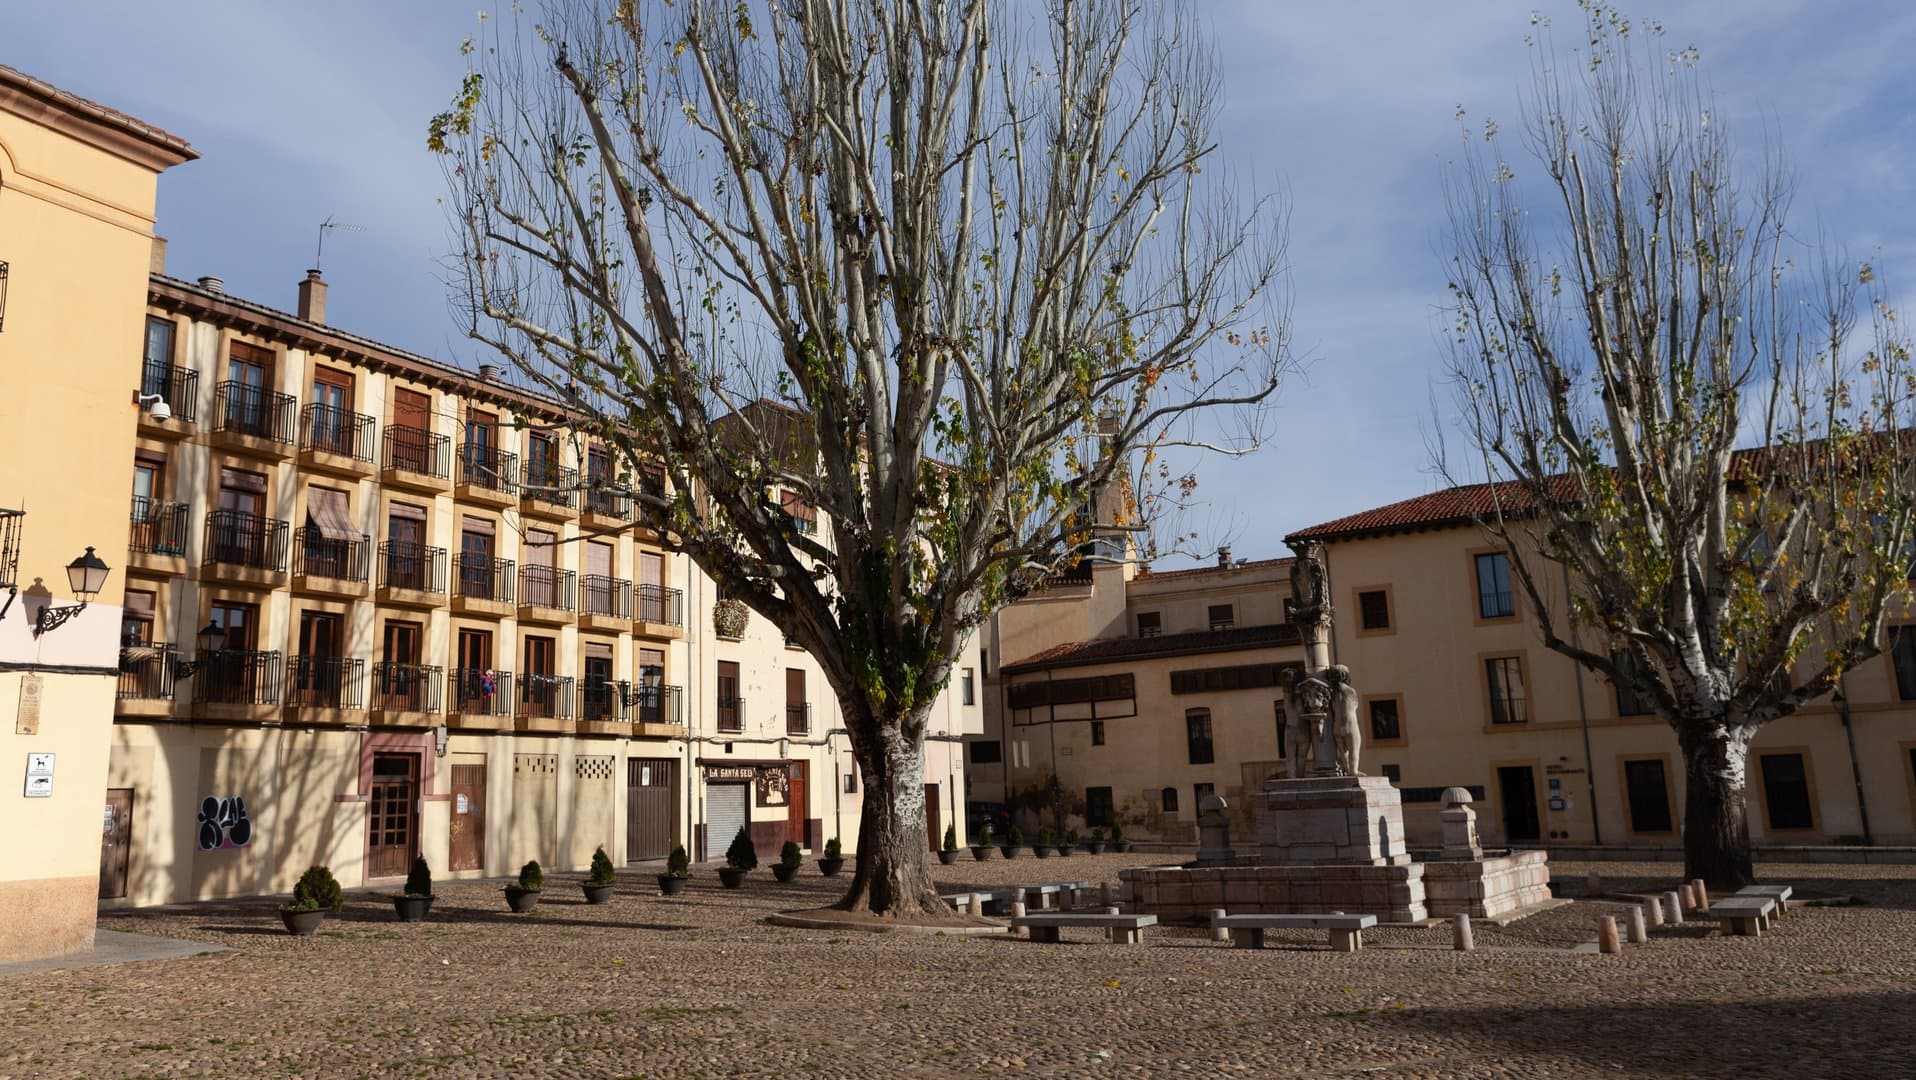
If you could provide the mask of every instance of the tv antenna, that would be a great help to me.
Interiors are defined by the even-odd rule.
[[[362,227],[354,225],[336,222],[335,215],[330,215],[318,226],[318,241],[314,265],[315,272],[320,268],[324,241],[327,230],[336,229],[357,232],[367,231]]]

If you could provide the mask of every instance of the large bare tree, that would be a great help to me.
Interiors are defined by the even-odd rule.
[[[1578,49],[1561,51],[1538,19],[1519,153],[1509,157],[1494,122],[1473,136],[1451,189],[1452,366],[1469,437],[1503,498],[1489,526],[1506,544],[1546,645],[1652,704],[1675,731],[1685,763],[1685,873],[1724,887],[1749,883],[1753,869],[1746,811],[1746,763],[1751,739],[1762,726],[1832,692],[1846,671],[1880,651],[1885,613],[1906,594],[1913,476],[1908,432],[1916,375],[1893,313],[1878,294],[1871,270],[1812,247],[1788,225],[1790,186],[1773,150],[1739,159],[1722,116],[1699,84],[1694,49],[1668,50],[1654,24],[1634,24],[1607,5],[1586,2]],[[1569,592],[1550,587],[1567,568]]]
[[[1169,447],[1249,450],[1285,360],[1284,310],[1277,300],[1284,222],[1278,206],[1235,190],[1217,163],[1211,128],[1220,99],[1214,60],[1190,13],[1149,0],[690,0],[608,3],[554,1],[508,27],[493,22],[469,46],[473,70],[428,139],[444,155],[459,248],[455,294],[474,335],[575,409],[578,430],[620,447],[632,475],[662,467],[669,483],[635,487],[639,516],[816,659],[837,696],[864,783],[856,878],[840,906],[907,918],[941,910],[930,878],[921,770],[928,713],[966,639],[993,608],[1081,553],[1091,530],[1131,528],[1186,489],[1165,465]],[[780,503],[796,497],[824,512],[815,536]],[[1095,520],[1085,510],[1116,489],[1122,513]]]

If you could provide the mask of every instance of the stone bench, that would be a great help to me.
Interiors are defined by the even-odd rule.
[[[1236,948],[1263,948],[1265,943],[1265,931],[1271,929],[1325,929],[1329,931],[1329,944],[1332,951],[1353,952],[1362,950],[1362,930],[1376,926],[1377,918],[1373,915],[1318,914],[1262,915],[1231,915],[1213,916],[1211,923],[1212,928],[1230,930]]]
[[[1785,885],[1759,885],[1747,886],[1737,891],[1733,898],[1754,897],[1766,897],[1776,901],[1778,917],[1787,914],[1790,906],[1789,901],[1793,894],[1792,886]]]
[[[1085,913],[1069,914],[1051,914],[1029,915],[1012,919],[1011,926],[1019,928],[1027,928],[1034,942],[1059,943],[1062,927],[1089,927],[1106,929],[1113,944],[1140,944],[1142,940],[1142,928],[1157,925],[1157,916],[1148,914],[1103,914]]]
[[[1711,904],[1707,916],[1720,922],[1723,933],[1741,936],[1760,936],[1779,902],[1767,896],[1745,896],[1737,895]]]

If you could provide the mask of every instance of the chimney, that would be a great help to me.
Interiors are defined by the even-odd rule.
[[[163,274],[165,270],[165,261],[167,246],[167,240],[163,237],[154,235],[149,258],[149,273]]]
[[[1231,548],[1227,544],[1219,548],[1217,552],[1217,564],[1219,568],[1230,568],[1232,565]]]
[[[315,268],[307,271],[306,278],[299,283],[297,291],[297,313],[300,319],[310,322],[324,324],[326,320],[326,307],[328,286],[321,276],[321,271]]]
[[[199,286],[211,292],[219,293],[223,291],[223,279],[217,276],[207,275],[196,279]]]
[[[495,363],[480,363],[477,368],[481,379],[489,383],[498,383],[501,378],[501,368]]]

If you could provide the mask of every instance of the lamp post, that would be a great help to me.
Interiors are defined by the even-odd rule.
[[[192,661],[175,661],[175,679],[182,679],[190,677],[202,669],[210,661],[200,658],[215,651],[225,642],[226,635],[224,630],[209,619],[209,623],[195,635],[196,659]]]
[[[67,565],[70,588],[80,603],[58,607],[50,605],[41,608],[32,633],[36,638],[62,625],[85,609],[89,601],[101,591],[111,570],[96,554],[94,547],[88,546],[83,554]]]

